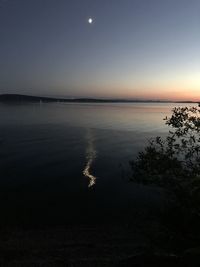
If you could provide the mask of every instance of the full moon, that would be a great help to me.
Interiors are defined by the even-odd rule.
[[[92,24],[93,23],[93,19],[91,18],[89,18],[88,21],[89,24]]]

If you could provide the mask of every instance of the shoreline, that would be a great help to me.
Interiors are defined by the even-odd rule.
[[[62,98],[38,96],[27,95],[17,94],[0,94],[0,102],[4,103],[23,102],[49,102],[78,103],[176,103],[182,104],[180,103],[187,104],[197,104],[200,102],[196,101],[189,101],[191,100],[184,101],[180,101],[162,100],[156,99],[158,100],[154,100],[148,99],[150,100],[134,99],[111,99],[91,98]]]

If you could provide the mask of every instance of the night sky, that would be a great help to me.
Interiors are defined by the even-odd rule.
[[[124,98],[157,99],[181,99],[200,100],[200,0],[0,0],[0,93],[17,93],[33,95],[77,97]],[[89,17],[93,18],[93,24],[88,23]]]

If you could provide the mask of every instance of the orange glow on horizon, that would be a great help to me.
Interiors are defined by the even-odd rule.
[[[139,89],[132,89],[128,88],[120,89],[121,88],[109,89],[103,88],[100,93],[94,93],[92,97],[100,98],[104,98],[131,99],[152,100],[159,100],[180,101],[189,101],[200,102],[200,89],[196,90],[196,89],[181,90],[176,88],[167,90],[165,89],[152,88],[148,90],[143,88]]]

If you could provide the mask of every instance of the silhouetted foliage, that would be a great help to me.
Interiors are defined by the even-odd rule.
[[[149,140],[149,143],[142,153],[141,151],[135,161],[130,162],[132,170],[132,179],[134,182],[148,185],[156,185],[162,188],[164,188],[169,200],[185,215],[189,218],[200,218],[200,104],[196,107],[177,107],[173,109],[171,117],[165,117],[165,122],[170,128],[169,132],[166,138],[157,137],[154,139]]]

